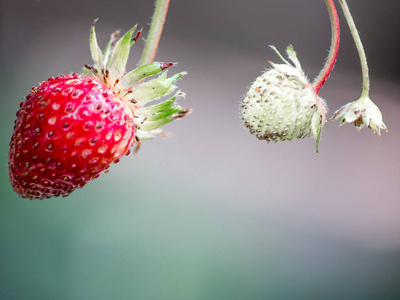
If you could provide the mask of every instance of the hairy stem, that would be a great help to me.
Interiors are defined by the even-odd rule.
[[[338,53],[339,46],[340,42],[340,30],[339,21],[336,8],[333,0],[325,0],[326,5],[328,10],[331,23],[331,28],[332,34],[330,51],[324,66],[323,68],[313,83],[313,86],[316,93],[317,94],[328,78],[335,64]]]
[[[369,72],[368,67],[366,55],[362,44],[361,39],[356,27],[348,6],[345,0],[339,0],[341,6],[349,27],[357,49],[359,56],[361,64],[363,80],[362,96],[369,96],[370,86]]]
[[[156,0],[155,7],[151,23],[149,32],[142,54],[141,58],[137,66],[142,66],[152,62],[155,56],[158,45],[161,35],[165,21],[168,8],[170,0]]]

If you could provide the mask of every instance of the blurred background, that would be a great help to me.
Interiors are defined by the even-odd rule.
[[[391,0],[372,1],[348,0],[367,52],[372,82],[371,98],[379,105],[389,130],[381,139],[368,128],[357,132],[353,124],[340,127],[337,121],[325,125],[319,155],[315,154],[315,140],[309,139],[272,144],[257,140],[242,126],[238,111],[239,103],[248,86],[268,65],[268,60],[279,62],[279,58],[267,46],[272,44],[282,51],[292,43],[309,78],[316,76],[328,52],[330,41],[330,24],[324,0],[257,0],[203,1],[172,0],[156,60],[180,62],[171,72],[189,71],[178,85],[188,95],[181,105],[193,108],[192,115],[166,127],[172,137],[145,142],[137,155],[130,155],[111,167],[111,171],[65,199],[57,198],[41,201],[27,201],[14,194],[8,180],[7,162],[8,148],[16,112],[31,88],[49,77],[80,71],[83,65],[91,62],[88,46],[89,29],[93,19],[99,18],[96,29],[100,45],[104,46],[113,30],[120,29],[124,32],[137,23],[146,37],[154,1],[90,0],[86,1],[26,0],[10,1],[0,0],[0,77],[0,135],[0,299],[160,299],[183,300],[224,299],[400,299],[400,111],[399,60],[400,32],[398,23],[399,1]],[[321,93],[330,107],[330,115],[342,105],[359,97],[362,83],[358,56],[343,16],[339,11],[342,30],[341,46],[337,64]],[[143,42],[135,44],[129,67],[134,68],[143,47]]]

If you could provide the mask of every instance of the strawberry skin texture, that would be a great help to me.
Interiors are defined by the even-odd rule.
[[[111,163],[118,162],[119,158],[128,154],[135,141],[135,134],[136,128],[132,111],[116,93],[99,79],[94,77],[72,74],[49,79],[32,89],[25,102],[21,103],[10,144],[9,161],[9,175],[14,191],[22,197],[32,199],[40,199],[58,196],[68,196],[71,192],[98,177],[101,172],[109,168]]]

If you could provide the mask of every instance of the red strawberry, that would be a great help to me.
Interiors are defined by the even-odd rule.
[[[21,103],[10,144],[9,159],[9,177],[15,192],[24,198],[41,199],[56,196],[68,196],[71,192],[96,178],[114,162],[118,162],[120,158],[128,153],[136,140],[155,137],[160,131],[159,127],[177,118],[185,115],[189,110],[183,109],[175,104],[176,96],[155,105],[144,106],[149,102],[171,93],[176,87],[172,84],[185,74],[181,72],[167,79],[165,72],[157,78],[144,82],[147,76],[156,74],[173,65],[172,63],[151,63],[124,74],[130,48],[137,39],[137,34],[132,40],[133,28],[117,42],[115,33],[103,54],[98,47],[93,25],[90,40],[90,46],[95,65],[86,67],[92,75],[65,75],[42,82],[39,86],[32,89],[25,102]]]
[[[108,168],[112,162],[127,154],[135,140],[135,128],[132,112],[126,104],[100,80],[92,77],[74,74],[49,79],[33,89],[22,104],[18,113],[13,136],[10,143],[9,164],[9,171],[10,179],[14,189],[19,195],[29,198],[45,198],[62,195],[67,195],[72,191],[99,176],[100,172]]]

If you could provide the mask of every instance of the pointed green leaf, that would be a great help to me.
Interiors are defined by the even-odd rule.
[[[186,72],[182,72],[175,75],[169,78],[166,77],[167,75],[165,71],[161,76],[152,80],[143,83],[135,87],[130,94],[125,98],[129,99],[127,100],[132,99],[136,100],[138,105],[143,105],[149,102],[149,101],[157,99],[161,97],[169,94],[174,91],[177,87],[173,84],[181,77],[186,74]]]
[[[129,55],[131,44],[131,39],[134,32],[136,28],[136,26],[130,30],[120,39],[119,39],[111,53],[110,57],[105,67],[109,70],[111,78],[114,79],[120,78],[124,71],[126,66]]]
[[[181,112],[182,111],[182,107],[178,106],[175,106],[171,108],[172,109],[162,111],[162,112],[148,116],[146,122],[149,121],[156,121],[167,118],[171,118],[172,120],[172,116]]]
[[[95,65],[95,67],[100,73],[100,70],[104,67],[103,62],[103,56],[101,51],[98,45],[97,39],[95,31],[95,24],[97,20],[97,18],[92,25],[90,37],[89,42],[91,55]]]
[[[270,47],[280,58],[283,62],[289,65],[291,65],[281,54],[277,49],[275,46],[271,45],[270,46]]]
[[[146,114],[155,114],[161,112],[159,111],[169,110],[175,102],[176,98],[176,96],[174,96],[174,97],[154,105],[142,108],[141,111]]]
[[[289,58],[294,64],[296,68],[300,71],[302,70],[302,68],[300,62],[297,57],[297,55],[292,45],[289,45],[286,50],[287,54]]]
[[[173,65],[173,63],[168,63],[152,62],[154,63],[147,64],[137,68],[131,71],[124,76],[121,81],[121,86],[126,89],[134,85],[134,84],[142,79],[146,78],[148,76],[154,75]]]
[[[149,122],[146,121],[145,123],[140,126],[140,130],[143,131],[150,131],[159,128],[172,121],[174,119],[172,118],[164,118],[153,122],[149,121]]]
[[[321,134],[322,133],[321,126],[319,126],[318,133],[316,140],[316,153],[318,153],[319,149],[319,145]]]
[[[145,118],[143,123],[144,124],[140,125],[140,130],[145,131],[150,131],[158,128],[176,119],[176,118],[180,118],[184,116],[188,113],[190,113],[190,110],[186,109],[184,109],[180,106],[176,105],[167,110],[161,112],[157,114],[152,115]]]
[[[111,54],[114,48],[119,36],[119,32],[118,30],[111,34],[111,35],[110,39],[107,44],[105,48],[103,53],[104,59],[105,64],[107,64],[109,60]]]
[[[321,136],[322,132],[322,128],[324,124],[322,122],[322,117],[321,115],[322,111],[322,107],[319,103],[319,105],[317,105],[317,109],[315,110],[311,120],[311,127],[314,137],[316,137],[316,153],[318,153],[318,149]]]

